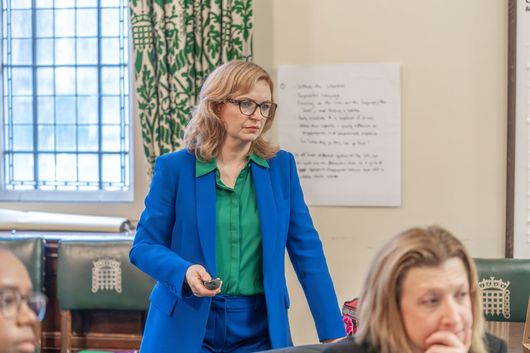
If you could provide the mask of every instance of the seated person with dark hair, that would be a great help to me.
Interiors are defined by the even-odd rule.
[[[46,306],[46,297],[42,294],[33,292],[30,278],[26,269],[22,262],[10,252],[0,248],[0,353],[32,353],[35,351],[38,341],[36,334],[37,325],[39,320],[43,318]]]
[[[326,347],[324,353],[488,353],[505,353],[507,349],[505,342],[484,332],[484,324],[475,264],[461,242],[446,230],[436,226],[425,228],[413,228],[398,235],[389,241],[373,259],[363,286],[360,301],[360,326],[356,335]]]

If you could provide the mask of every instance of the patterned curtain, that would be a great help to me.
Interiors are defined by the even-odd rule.
[[[135,80],[134,91],[141,125],[144,148],[148,167],[148,176],[152,177],[154,162],[157,156],[180,149],[183,141],[183,133],[203,81],[214,68],[223,63],[235,59],[252,60],[252,40],[253,0],[129,0],[131,19]]]

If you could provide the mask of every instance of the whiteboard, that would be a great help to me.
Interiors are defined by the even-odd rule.
[[[398,64],[323,64],[317,65],[280,65],[278,69],[278,115],[279,140],[281,147],[294,154],[306,202],[310,205],[333,206],[379,206],[398,207],[401,203],[401,118],[400,69]]]

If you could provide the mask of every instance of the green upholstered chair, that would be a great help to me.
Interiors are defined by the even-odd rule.
[[[479,286],[482,294],[483,306],[485,316],[487,321],[499,321],[524,322],[530,294],[530,260],[526,259],[493,259],[477,258],[475,261],[477,266]]]
[[[25,265],[29,273],[35,291],[43,291],[44,287],[44,239],[36,237],[18,237],[14,236],[12,237],[0,237],[0,247],[4,247],[16,255]]]
[[[0,237],[0,247],[3,247],[9,250],[23,262],[27,269],[31,279],[34,291],[44,292],[44,253],[45,239],[38,237],[23,237],[14,236],[10,237]],[[40,322],[37,331],[37,337],[39,337],[38,345],[40,346],[42,341],[42,328]]]
[[[131,264],[128,256],[133,240],[117,239],[103,239],[101,240],[60,240],[58,248],[57,288],[58,305],[61,310],[61,351],[64,353],[72,351],[72,325],[71,310],[113,310],[144,311],[148,310],[148,300],[154,281]],[[123,339],[140,344],[141,335],[127,335]],[[76,347],[80,349],[100,348],[104,347]],[[113,334],[113,336],[120,336],[120,334]]]

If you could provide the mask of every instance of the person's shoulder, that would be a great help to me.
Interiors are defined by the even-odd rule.
[[[196,158],[194,154],[187,149],[181,149],[181,150],[174,152],[167,153],[157,157],[156,162],[166,164],[177,165],[180,163],[195,163]]]
[[[289,152],[281,149],[277,151],[276,155],[268,160],[269,165],[270,164],[280,164],[289,163],[292,158],[294,158],[292,154],[292,153]]]
[[[181,174],[181,172],[186,171],[195,171],[194,167],[196,159],[193,153],[186,149],[183,149],[178,151],[164,154],[157,157],[155,161],[155,169],[154,167],[155,174],[165,175],[166,177],[170,176],[174,177]]]
[[[486,339],[487,349],[489,353],[506,353],[507,351],[507,345],[505,341],[491,334],[487,333],[486,334]]]
[[[335,343],[329,344],[323,352],[324,353],[368,353],[369,349],[363,345],[356,342],[352,336],[349,337],[341,341]]]

